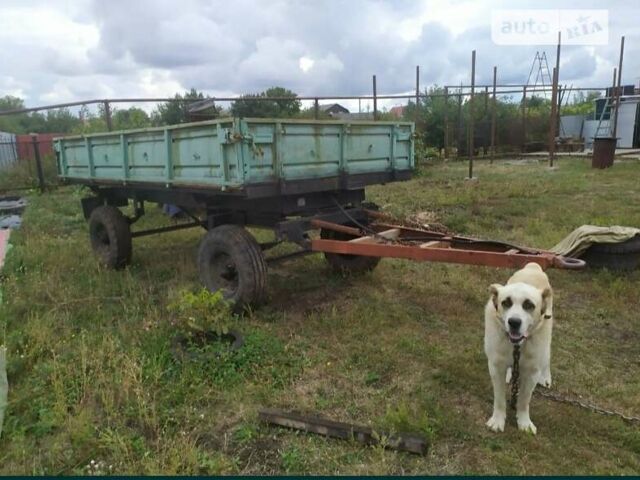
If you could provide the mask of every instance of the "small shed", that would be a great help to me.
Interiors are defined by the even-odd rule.
[[[331,104],[323,104],[319,105],[320,111],[325,113],[331,116],[337,116],[351,113],[347,108],[337,103]]]

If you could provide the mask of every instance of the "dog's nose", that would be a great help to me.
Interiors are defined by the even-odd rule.
[[[508,324],[512,330],[518,330],[522,324],[522,320],[520,318],[514,317],[510,317],[507,322]]]

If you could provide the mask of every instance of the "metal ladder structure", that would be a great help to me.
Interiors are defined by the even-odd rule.
[[[546,53],[544,50],[541,54],[538,50],[534,57],[526,85],[528,90],[531,85],[535,91],[535,88],[540,84],[544,90],[543,93],[544,99],[547,96],[546,87],[552,85],[552,81],[547,59]],[[537,64],[537,68],[536,75],[533,84],[531,83],[531,79]]]
[[[601,112],[595,133],[594,134],[594,138],[611,137],[613,124],[611,120],[611,116],[612,96],[606,96],[605,104]],[[608,118],[604,118],[608,112],[609,114]]]

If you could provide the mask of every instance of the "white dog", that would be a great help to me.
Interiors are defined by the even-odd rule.
[[[493,413],[486,425],[493,431],[503,431],[506,417],[506,400],[507,384],[510,379],[514,345],[520,345],[521,352],[519,366],[519,390],[516,411],[517,423],[520,430],[536,433],[536,428],[529,417],[529,406],[532,393],[537,383],[547,387],[551,386],[550,361],[550,354],[553,320],[552,292],[548,278],[539,265],[535,263],[529,263],[510,278],[505,286],[494,284],[490,286],[491,297],[485,308],[485,328],[484,347],[494,391],[494,400]]]

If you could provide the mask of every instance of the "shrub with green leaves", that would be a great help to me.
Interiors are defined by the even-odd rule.
[[[219,335],[227,334],[229,326],[234,317],[230,302],[225,300],[221,291],[211,292],[204,288],[202,288],[196,292],[183,291],[177,300],[169,305],[168,308],[175,316],[174,322],[176,326],[188,334],[207,332],[214,332]]]

